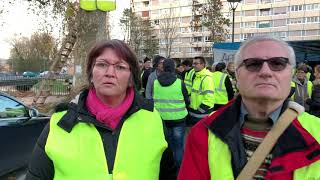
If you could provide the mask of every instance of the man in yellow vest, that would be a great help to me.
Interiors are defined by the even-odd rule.
[[[177,78],[177,74],[174,73],[175,67],[175,62],[171,59],[165,59],[163,63],[163,71],[154,82],[154,91],[153,98],[155,106],[164,122],[164,123],[167,128],[167,132],[166,136],[168,140],[170,146],[173,151],[175,160],[178,167],[180,166],[183,154],[184,144],[185,127],[185,123],[186,117],[188,113],[186,107],[190,104],[188,94],[185,86],[181,79]]]
[[[184,68],[185,69],[181,76],[182,76],[182,80],[183,80],[186,86],[188,93],[189,97],[191,94],[192,81],[194,74],[194,70],[192,66],[192,61],[188,60],[184,60],[182,63],[182,65]]]
[[[225,72],[225,68],[226,66],[224,62],[220,62],[215,66],[215,70],[212,74],[214,86],[214,110],[217,110],[224,105],[233,98],[234,94],[233,87],[228,75]]]
[[[184,156],[180,169],[178,180],[231,180],[236,179],[260,144],[272,128],[276,125],[281,114],[287,109],[288,105],[293,103],[297,106],[302,107],[296,103],[292,102],[289,103],[287,98],[290,91],[290,85],[293,69],[296,63],[293,48],[288,45],[285,41],[266,36],[255,36],[242,44],[235,56],[236,77],[238,82],[239,96],[228,104],[195,125],[191,130],[188,136]],[[254,163],[259,169],[246,179],[274,179],[289,180],[316,179],[320,177],[320,119],[305,112],[301,112],[299,116],[295,117],[287,128],[281,135],[261,164]]]
[[[200,56],[193,58],[193,66],[195,73],[195,74],[192,79],[192,83],[190,101],[188,122],[186,123],[191,126],[195,124],[201,119],[209,114],[213,111],[214,101],[213,92],[214,94],[214,87],[212,77],[212,73],[208,70],[204,67],[206,67],[206,63],[204,58]]]

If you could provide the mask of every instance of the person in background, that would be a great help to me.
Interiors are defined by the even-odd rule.
[[[182,73],[184,72],[184,68],[182,64],[178,63],[180,64],[177,64],[175,71],[175,72],[178,76],[181,80],[182,78]]]
[[[215,69],[216,65],[220,62],[214,62],[211,67],[211,72],[215,72]]]
[[[295,88],[295,91],[293,95],[291,96],[293,100],[294,101],[305,107],[306,111],[310,110],[309,109],[309,105],[306,102],[308,98],[311,98],[312,92],[312,82],[311,82],[307,79],[306,74],[308,70],[307,66],[304,64],[302,64],[298,66],[296,70],[296,76],[294,76],[292,81],[291,86]]]
[[[313,86],[311,99],[309,99],[307,100],[307,104],[309,104],[310,108],[310,113],[318,117],[320,117],[320,65],[316,65],[314,68],[314,76],[315,80],[313,82]]]
[[[146,88],[149,75],[152,73],[152,63],[150,58],[146,57],[144,59],[144,64],[141,74],[142,85],[141,92],[144,97],[145,97],[145,90]]]
[[[184,70],[181,75],[183,81],[184,81],[186,77],[187,77],[189,72],[193,69],[192,66],[192,61],[188,60],[184,60],[181,64],[182,65]]]
[[[182,80],[178,78],[174,72],[175,68],[174,67],[175,65],[173,59],[164,59],[163,66],[164,70],[157,78],[154,83],[154,90],[153,99],[155,104],[155,108],[157,109],[161,116],[167,129],[167,137],[169,144],[173,151],[175,160],[178,167],[180,166],[183,154],[184,144],[184,138],[186,125],[185,123],[186,117],[188,113],[186,107],[190,104],[188,94],[185,86]]]
[[[210,71],[205,68],[206,67],[206,63],[205,59],[201,56],[200,56],[193,58],[193,66],[195,73],[195,75],[192,80],[192,84],[190,101],[190,105],[188,109],[189,113],[189,116],[187,121],[188,125],[192,126],[198,122],[201,119],[209,114],[213,111],[214,101],[214,97],[213,95],[214,91],[214,87],[213,83],[212,74]]]
[[[293,49],[284,41],[265,36],[255,36],[242,44],[235,56],[236,75],[240,94],[237,98],[206,118],[203,119],[192,128],[187,140],[183,159],[178,176],[178,180],[227,180],[236,179],[255,151],[272,127],[277,123],[280,116],[287,108],[288,104],[288,97],[290,90],[290,84],[295,64],[295,55]],[[320,155],[319,151],[320,147],[320,119],[305,112],[293,119],[293,120],[286,130],[283,132],[270,153],[265,159],[259,169],[255,173],[254,177],[246,177],[249,179],[270,179],[279,180],[308,179],[320,176]]]
[[[235,93],[238,92],[236,85],[235,69],[234,65],[234,61],[231,61],[227,63],[227,73],[232,84],[233,90]]]
[[[139,63],[139,67],[140,71],[142,71],[144,67],[144,64],[142,60],[138,60],[140,61],[137,63]]]
[[[141,97],[137,91],[141,85],[138,62],[136,56],[127,44],[119,40],[110,40],[95,45],[88,54],[86,73],[89,86],[69,104],[66,111],[57,112],[52,115],[50,122],[45,128],[39,138],[32,155],[26,176],[26,180],[47,180],[58,179],[69,180],[81,179],[92,180],[111,179],[115,180],[150,179],[176,179],[176,169],[172,152],[168,147],[164,132],[164,127],[160,116],[152,102]]]
[[[224,62],[219,62],[215,67],[215,72],[212,73],[213,82],[214,88],[214,95],[213,93],[214,99],[214,110],[218,110],[218,109],[226,104],[234,97],[234,93],[231,81],[230,81],[229,77],[225,72],[224,74],[226,66]]]
[[[188,60],[184,60],[182,63],[182,66],[183,64],[185,70],[184,71],[181,76],[182,76],[182,80],[183,80],[186,86],[188,93],[189,98],[191,94],[192,80],[195,74],[195,72],[192,66],[192,61]]]
[[[163,62],[165,58],[161,56],[158,55],[154,57],[153,61],[153,65],[154,71],[149,75],[145,91],[145,97],[148,99],[152,99],[153,95],[153,84],[154,82],[157,78],[160,73],[163,72]]]

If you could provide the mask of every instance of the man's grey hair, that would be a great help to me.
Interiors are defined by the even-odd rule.
[[[234,60],[235,64],[235,67],[237,70],[242,63],[244,59],[243,58],[243,52],[246,47],[250,45],[258,42],[267,41],[271,41],[277,43],[281,45],[288,51],[289,57],[289,62],[292,67],[293,68],[294,68],[296,64],[296,60],[295,53],[292,47],[286,42],[282,40],[278,39],[268,36],[255,36],[242,43],[238,51],[236,52]]]

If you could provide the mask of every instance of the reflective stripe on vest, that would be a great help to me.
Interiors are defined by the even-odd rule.
[[[311,98],[313,85],[312,82],[308,81],[307,83],[307,87],[308,97]],[[290,86],[296,88],[296,82],[292,81],[291,81],[290,85],[292,85]],[[294,100],[295,96],[295,93],[293,93],[290,99],[293,100]]]
[[[182,119],[187,116],[188,112],[187,111],[182,92],[181,80],[180,79],[176,79],[174,83],[169,86],[161,86],[161,85],[158,80],[155,80],[153,89],[154,91],[153,97],[155,105],[155,107],[159,112],[163,120],[177,120]]]
[[[80,0],[80,8],[87,11],[93,11],[98,9],[102,11],[111,11],[116,9],[116,1],[114,0]]]
[[[97,8],[102,11],[111,11],[116,9],[116,1],[114,0],[97,0]]]
[[[208,160],[211,180],[217,179],[230,180],[234,180],[231,161],[231,154],[228,145],[221,141],[221,139],[216,136],[208,129]],[[320,126],[320,119],[307,113],[303,113],[297,117],[298,119],[304,129],[305,129],[320,143],[320,133],[318,129]],[[318,161],[313,163],[308,166],[298,169],[294,171],[294,180],[314,179],[314,177],[320,177],[320,161]]]
[[[70,133],[56,125],[66,112],[61,112],[53,114],[50,121],[50,129],[45,147],[45,152],[52,161],[54,166],[54,179],[69,180],[83,179],[98,180],[104,179],[109,180],[130,180],[155,179],[159,179],[160,163],[162,154],[167,147],[163,131],[163,126],[161,118],[156,110],[152,112],[144,110],[140,110],[127,118],[123,125],[119,137],[113,171],[112,174],[109,174],[102,140],[100,135],[94,125],[87,123],[80,122],[75,125]],[[143,172],[141,169],[143,166]]]
[[[217,104],[226,104],[228,101],[228,96],[227,91],[225,85],[225,80],[227,76],[228,75],[219,71],[217,71],[213,73],[213,80],[215,89],[214,90],[214,103]]]

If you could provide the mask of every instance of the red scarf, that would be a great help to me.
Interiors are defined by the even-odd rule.
[[[117,107],[112,108],[105,104],[96,96],[96,92],[94,88],[90,88],[86,101],[86,106],[89,111],[90,112],[94,115],[98,121],[104,124],[114,130],[116,128],[120,121],[123,116],[132,104],[134,97],[134,92],[133,88],[129,88],[127,91],[126,96],[122,103]]]

